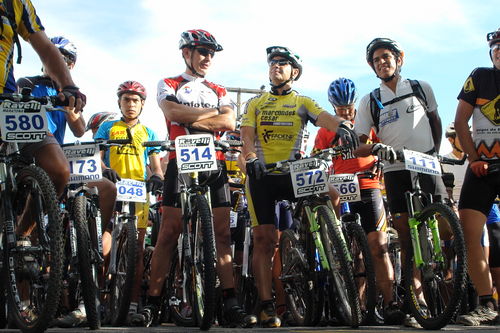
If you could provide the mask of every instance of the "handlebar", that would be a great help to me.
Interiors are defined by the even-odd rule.
[[[283,160],[272,163],[265,164],[267,169],[280,169],[282,170],[288,168],[290,163],[294,162],[300,159],[313,158],[326,161],[331,161],[332,157],[338,156],[351,151],[351,148],[343,146],[335,146],[337,147],[328,148],[320,150],[318,153],[309,157],[299,158],[293,159]],[[319,167],[319,162],[318,165]]]
[[[28,102],[32,101],[41,103],[42,105],[57,106],[68,106],[69,100],[62,101],[56,96],[47,96],[37,97],[30,95],[31,91],[30,89],[25,91],[24,89],[22,93],[4,93],[0,94],[0,101],[4,101],[6,100],[14,102]]]
[[[164,140],[162,141],[148,141],[141,143],[145,147],[160,147],[160,150],[165,151],[175,151],[175,140]],[[231,151],[233,147],[243,146],[243,141],[233,140],[214,140],[215,149],[224,152]]]
[[[66,143],[62,144],[61,147],[75,146],[80,145],[93,144],[97,144],[99,145],[101,150],[103,150],[110,146],[119,145],[131,144],[132,142],[132,136],[131,132],[129,128],[126,129],[127,135],[127,139],[97,139],[93,141]]]
[[[438,160],[441,164],[458,165],[463,165],[467,158],[466,154],[462,159],[456,159],[437,154],[438,155],[434,155]],[[396,151],[397,160],[403,162],[405,161],[403,150],[400,150]],[[433,155],[429,154],[420,152],[419,153],[431,156]]]

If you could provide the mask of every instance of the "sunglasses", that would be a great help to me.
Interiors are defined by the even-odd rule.
[[[232,135],[227,135],[227,139],[229,140],[233,140],[240,141],[240,136]]]
[[[290,64],[291,66],[292,62],[286,59],[281,59],[277,60],[273,59],[269,61],[269,66],[272,66],[278,64],[280,66],[285,66],[289,64]]]
[[[195,50],[197,50],[199,54],[205,57],[207,57],[209,55],[213,58],[215,54],[215,51],[211,49],[205,48],[198,47],[200,48],[195,48]]]
[[[493,44],[490,49],[491,49],[492,52],[494,52],[500,49],[500,43],[495,43],[497,44]]]

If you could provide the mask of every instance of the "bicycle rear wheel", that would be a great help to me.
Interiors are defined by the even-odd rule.
[[[86,196],[80,195],[75,198],[74,202],[73,211],[77,241],[78,263],[78,269],[81,282],[81,294],[84,301],[87,320],[90,329],[98,329],[100,326],[100,292],[98,282],[99,262],[95,255],[96,251],[92,243],[89,231],[89,227],[87,221],[93,219],[87,206],[91,204]]]
[[[3,200],[11,200],[14,214],[14,221],[24,221],[13,227],[17,229],[6,235],[7,243],[5,247],[5,262],[8,279],[7,289],[8,293],[9,315],[23,332],[42,332],[48,327],[58,308],[62,279],[63,248],[62,231],[62,220],[56,193],[52,183],[47,175],[41,168],[31,165],[20,170],[16,176],[17,190],[12,198],[3,198]],[[17,241],[13,238],[9,241],[9,237],[16,237],[26,233],[30,235]]]
[[[359,295],[355,281],[349,251],[346,243],[340,229],[334,224],[335,218],[334,213],[326,206],[320,206],[317,210],[317,214],[320,226],[322,241],[325,247],[330,266],[331,267],[328,278],[329,304],[333,307],[332,311],[343,324],[353,327],[358,327],[361,322],[361,313],[359,299]],[[326,248],[330,243],[332,247],[331,246],[330,250]]]
[[[123,227],[115,245],[119,247],[117,248],[116,269],[116,273],[111,277],[110,290],[110,321],[112,326],[120,326],[125,324],[130,304],[135,277],[137,248],[137,236],[134,218],[127,218],[123,222]]]
[[[448,206],[440,203],[434,203],[424,208],[417,218],[420,223],[418,227],[419,239],[424,265],[417,270],[421,281],[421,293],[417,289],[413,279],[406,279],[406,288],[409,306],[415,318],[421,326],[427,329],[440,329],[448,324],[458,310],[466,281],[466,253],[463,233],[458,218]],[[439,221],[440,230],[447,226],[452,235],[451,244],[442,247],[441,239],[435,239],[429,228],[429,224]],[[407,252],[405,267],[405,276],[413,276],[415,267],[412,246]],[[441,245],[442,254],[436,253],[433,242]]]
[[[282,280],[286,295],[287,308],[292,315],[294,322],[297,326],[312,325],[317,317],[318,312],[321,313],[320,302],[315,302],[315,291],[321,292],[316,284],[317,281],[312,279],[312,274],[307,261],[305,251],[295,232],[290,229],[283,231],[280,238],[279,247],[282,265],[282,272],[280,278]]]
[[[191,222],[191,243],[193,259],[193,264],[191,268],[191,278],[190,291],[193,302],[196,321],[201,330],[208,330],[213,323],[215,315],[216,299],[216,254],[215,239],[212,216],[210,208],[204,196],[197,194],[194,198],[193,214]]]
[[[375,272],[371,254],[366,235],[363,228],[358,224],[354,222],[350,222],[345,224],[347,246],[350,250],[353,266],[354,278],[360,294],[360,303],[362,314],[362,323],[365,325],[369,325],[373,323],[375,318],[375,309],[377,292],[375,278]]]
[[[183,291],[184,283],[183,267],[179,263],[179,257],[178,252],[176,249],[172,255],[170,271],[168,278],[166,281],[165,292],[166,301],[173,321],[177,326],[192,327],[196,326],[196,322],[193,311],[194,306],[190,297],[187,297],[187,302],[183,302]],[[163,314],[163,308],[162,306],[161,314]]]

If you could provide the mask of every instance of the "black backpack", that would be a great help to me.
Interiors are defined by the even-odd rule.
[[[427,114],[428,110],[428,106],[426,96],[420,84],[417,80],[413,80],[409,79],[410,84],[412,89],[411,93],[401,96],[395,98],[385,103],[381,103],[380,98],[380,88],[374,89],[370,94],[370,109],[372,117],[373,123],[377,133],[379,130],[380,110],[386,106],[397,102],[406,98],[414,96],[418,99],[420,103],[424,108]]]
[[[17,60],[17,64],[21,63],[22,56],[21,51],[21,46],[17,31],[17,24],[15,18],[15,14],[12,0],[5,0],[0,6],[0,16],[5,16],[8,20],[13,31],[13,40],[16,45],[18,55]],[[3,24],[1,27],[1,32],[2,36],[0,38],[3,38]]]

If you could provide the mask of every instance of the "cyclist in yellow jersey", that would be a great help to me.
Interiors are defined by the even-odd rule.
[[[294,198],[289,176],[266,174],[265,164],[287,159],[294,159],[300,151],[304,131],[308,121],[316,125],[337,132],[342,141],[356,148],[358,144],[357,136],[352,130],[352,124],[339,117],[330,114],[309,97],[298,95],[292,88],[292,84],[302,75],[302,65],[299,56],[286,47],[272,46],[267,49],[267,57],[271,90],[250,100],[247,104],[241,127],[241,134],[244,144],[242,152],[246,162],[249,210],[252,216],[254,244],[253,261],[254,273],[262,310],[258,317],[263,327],[279,327],[282,323],[277,315],[272,294],[272,261],[278,241],[278,232],[275,225],[275,200]]]
[[[124,178],[142,181],[147,180],[146,167],[148,160],[153,174],[149,178],[147,182],[147,192],[154,191],[163,188],[163,178],[157,149],[142,147],[143,141],[155,141],[159,139],[152,130],[140,123],[139,118],[146,99],[146,91],[143,85],[135,81],[126,81],[119,85],[117,92],[119,105],[122,115],[120,120],[109,121],[101,124],[94,139],[127,139],[127,128],[131,131],[132,143],[121,146],[114,146],[110,148],[107,161],[103,165],[104,172],[115,173],[117,179]],[[136,275],[132,295],[132,300],[127,320],[129,324],[137,312],[139,294],[143,271],[143,257],[144,241],[148,219],[149,203],[136,203],[131,208],[137,217],[138,241],[138,251],[136,255]],[[111,236],[109,228],[103,236],[103,243],[106,243],[108,249]]]

